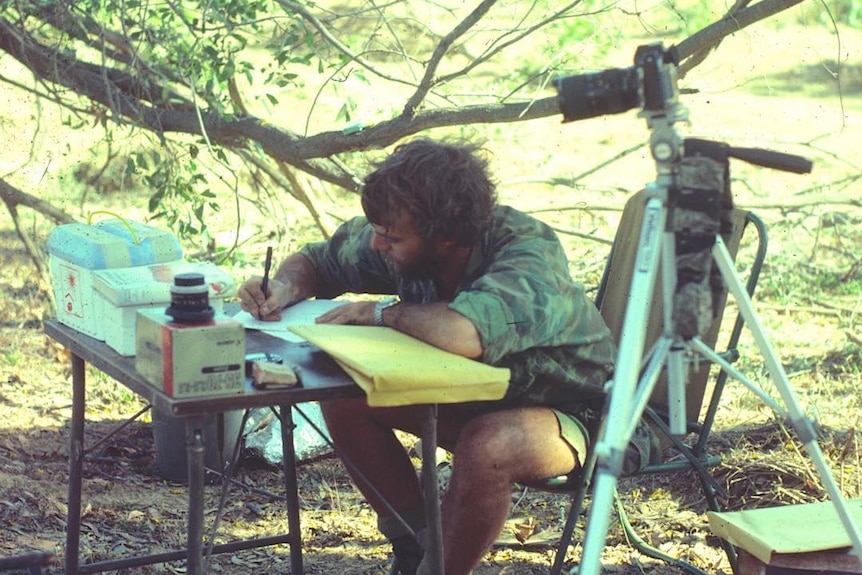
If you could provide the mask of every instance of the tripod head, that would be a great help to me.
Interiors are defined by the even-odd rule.
[[[637,107],[643,108],[639,115],[645,118],[652,132],[650,144],[651,152],[659,167],[659,174],[669,170],[682,153],[682,142],[672,125],[677,121],[687,119],[687,111],[679,102],[677,80],[678,51],[675,47],[665,50],[660,42],[637,47],[633,67],[607,70],[595,73],[571,76],[554,79],[554,85],[558,92],[558,102],[565,122],[624,112]]]

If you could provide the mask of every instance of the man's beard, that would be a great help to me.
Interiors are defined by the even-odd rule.
[[[422,280],[433,279],[441,268],[441,263],[438,256],[434,252],[433,245],[427,245],[422,252],[408,262],[402,263],[392,262],[396,273],[404,279],[409,280]]]

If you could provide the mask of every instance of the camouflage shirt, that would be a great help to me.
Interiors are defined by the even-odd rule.
[[[585,294],[583,286],[571,279],[565,254],[554,232],[541,222],[509,207],[498,206],[488,230],[473,248],[464,277],[449,307],[471,320],[481,336],[484,363],[510,368],[512,375],[508,391],[502,402],[507,405],[543,405],[582,416],[601,408],[604,396],[603,385],[609,376],[616,352],[611,335],[596,307]],[[309,244],[300,252],[310,260],[318,275],[320,298],[331,298],[346,293],[397,294],[404,302],[427,303],[440,301],[433,280],[407,280],[396,275],[390,263],[370,247],[374,229],[361,216],[343,224],[328,241]]]

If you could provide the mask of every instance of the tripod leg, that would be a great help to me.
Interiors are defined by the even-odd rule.
[[[728,288],[735,297],[739,310],[754,338],[776,387],[789,413],[790,422],[807,451],[820,476],[822,482],[851,540],[853,554],[862,559],[862,535],[859,527],[854,522],[817,441],[816,433],[810,419],[803,413],[790,385],[789,380],[756,315],[750,298],[738,277],[731,257],[721,238],[717,237],[713,252],[714,259]]]
[[[661,248],[667,216],[663,201],[654,196],[647,201],[643,218],[628,303],[626,308],[608,408],[601,436],[594,448],[596,463],[593,479],[593,496],[587,523],[579,575],[599,575],[601,568],[601,553],[605,545],[617,480],[621,473],[625,449],[630,439],[626,434],[632,421],[640,418],[641,413],[634,413],[632,401],[635,396],[645,346],[646,330],[661,253]]]
[[[668,372],[667,405],[670,431],[673,435],[682,436],[687,433],[687,424],[685,390],[686,381],[684,356],[685,349],[674,341],[675,337],[671,330],[674,325],[674,298],[677,288],[676,248],[674,239],[667,235],[662,245],[662,260],[666,264],[661,266],[661,278],[663,305],[663,319],[664,337],[674,342],[666,359],[662,358]]]

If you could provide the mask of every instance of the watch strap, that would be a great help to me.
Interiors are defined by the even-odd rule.
[[[378,301],[375,305],[374,312],[374,321],[376,326],[384,326],[383,317],[383,311],[388,308],[393,306],[399,303],[399,299],[392,297]]]

